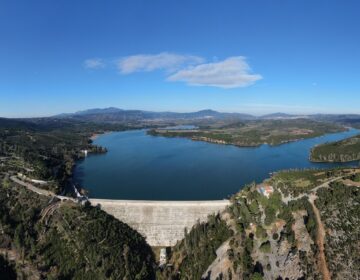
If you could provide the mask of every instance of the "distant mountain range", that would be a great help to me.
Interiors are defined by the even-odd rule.
[[[184,113],[170,112],[158,112],[138,110],[125,110],[112,107],[102,109],[98,108],[81,111],[76,112],[71,114],[62,114],[53,116],[59,118],[72,118],[85,120],[90,121],[120,121],[153,120],[178,120],[182,119],[186,120],[195,119],[240,119],[245,120],[254,119],[258,118],[249,114],[235,113],[223,113],[208,109],[195,112]]]
[[[352,124],[353,123],[360,124],[360,115],[352,114],[323,114],[301,115],[281,113],[281,112],[263,115],[264,116],[257,116],[241,113],[234,113],[220,112],[209,109],[186,113],[170,112],[159,112],[139,110],[126,110],[113,107],[107,108],[95,108],[68,114],[62,114],[51,117],[54,118],[62,118],[98,122],[114,122],[147,121],[164,120],[168,121],[175,120],[193,120],[210,119],[219,120],[223,119],[230,120],[248,120],[271,119],[283,119],[306,118],[323,121],[339,122]]]
[[[219,121],[222,123],[231,123],[240,121],[269,120],[280,120],[301,118],[305,118],[318,121],[322,121],[336,123],[343,125],[360,129],[360,114],[322,114],[300,115],[281,113],[282,112],[258,116],[254,116],[249,114],[237,113],[218,112],[210,109],[187,113],[167,112],[158,112],[138,110],[125,110],[112,107],[107,108],[98,108],[81,111],[73,113],[61,114],[50,117],[34,118],[0,118],[0,128],[29,128],[37,130],[53,128],[56,129],[70,125],[77,125],[83,122],[91,122],[97,124],[120,125],[129,124],[133,126],[139,125],[139,128],[145,124],[150,125],[175,123],[206,124],[215,121]]]
[[[285,119],[303,117],[305,116],[292,115],[283,113],[278,113],[270,114],[258,117],[253,115],[241,113],[234,113],[220,112],[209,109],[186,113],[170,112],[159,112],[139,110],[125,110],[113,107],[107,108],[95,108],[68,114],[62,114],[53,116],[57,118],[71,118],[95,121],[120,121],[143,120],[157,120],[155,119],[177,120],[182,119],[186,120],[193,119],[233,119],[244,120],[267,119]]]

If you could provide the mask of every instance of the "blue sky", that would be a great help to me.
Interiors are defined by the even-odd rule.
[[[221,111],[259,114],[275,112],[300,113],[360,113],[360,32],[359,1],[311,1],[214,1],[210,0],[118,1],[21,1],[0,1],[0,116],[13,117],[44,116],[90,108],[115,106],[119,108],[185,112],[209,108]]]

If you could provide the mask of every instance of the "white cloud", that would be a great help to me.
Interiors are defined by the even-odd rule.
[[[164,70],[168,76],[166,80],[174,82],[181,81],[194,86],[210,86],[222,88],[228,88],[247,87],[262,79],[261,75],[253,73],[244,56],[240,56],[230,57],[222,61],[215,57],[213,58],[213,62],[206,63],[202,57],[190,55],[182,55],[173,53],[163,52],[158,54],[141,54],[124,57],[116,61],[116,65],[121,74],[129,74],[137,72],[148,72],[158,70]],[[107,65],[102,58],[92,58],[84,61],[84,67],[90,69],[98,69],[103,68]]]
[[[223,88],[233,88],[250,86],[263,77],[258,74],[252,74],[249,66],[246,61],[245,57],[238,56],[236,57],[230,57],[222,61],[218,62],[200,64],[186,69],[180,70],[172,75],[166,80],[171,81],[183,81],[190,85],[201,86],[211,86]]]
[[[147,72],[157,70],[165,70],[169,72],[173,72],[185,66],[194,65],[204,62],[204,59],[200,57],[188,55],[182,55],[164,52],[157,54],[153,55],[145,54],[135,55],[122,58],[118,62],[118,68],[122,74],[129,74],[135,72],[145,71]]]
[[[105,64],[103,60],[99,58],[91,58],[93,59],[88,59],[84,61],[84,67],[90,69],[97,69],[104,68],[105,66]]]

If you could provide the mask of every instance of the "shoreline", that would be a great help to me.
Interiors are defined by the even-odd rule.
[[[94,140],[98,138],[100,134],[96,133],[94,135],[93,133],[90,137],[91,140]]]
[[[106,131],[102,133],[96,132],[98,133],[92,133],[92,135],[88,138],[94,141],[95,140],[102,135],[104,135],[112,132],[110,131]]]
[[[275,145],[267,144],[261,144],[257,146],[239,146],[229,143],[218,143],[207,141],[202,140],[204,139],[192,139],[189,137],[181,137],[177,136],[173,138],[176,138],[187,139],[187,140],[200,142],[207,143],[215,145],[224,146],[231,146],[235,147],[252,149],[256,149],[262,146],[274,147],[301,141],[318,138],[319,139],[323,139],[324,136],[343,133],[350,130],[339,132],[326,134],[304,139],[299,139],[293,140],[288,142]],[[116,198],[112,197],[99,197],[95,196],[93,197],[92,193],[91,188],[87,188],[87,186],[82,184],[82,180],[80,181],[76,180],[77,176],[76,177],[73,173],[72,177],[78,185],[78,191],[85,191],[89,198],[90,199],[101,199],[109,201],[113,200],[118,201],[125,200],[129,200],[121,197]],[[348,165],[352,167],[356,164],[356,161],[346,162],[320,162],[314,161],[310,159],[310,155],[308,153],[307,158],[308,162],[317,164],[319,165],[313,168],[324,168],[323,164],[329,164],[341,165],[338,167],[342,167]],[[96,139],[101,136],[109,133],[118,132],[126,132],[124,131],[106,131],[102,133],[92,133],[92,139]],[[228,193],[214,200],[219,200],[226,199],[232,193]],[[149,129],[140,129],[145,135],[154,136],[148,133]],[[174,202],[175,201],[187,201],[190,199],[179,199],[175,198]],[[202,197],[196,201],[208,201]],[[172,138],[161,135],[156,135],[153,137],[158,136],[168,138]],[[170,199],[160,200],[156,199],[154,201],[166,201]],[[136,199],[132,198],[130,200],[139,200],[137,195]],[[76,162],[74,168],[79,164]],[[271,170],[274,171],[281,171],[282,169],[278,170]],[[140,200],[144,200],[142,197]],[[354,130],[358,131],[357,129]]]
[[[208,143],[215,144],[219,145],[232,146],[240,148],[258,148],[262,146],[266,145],[270,147],[277,147],[282,145],[289,144],[297,142],[306,140],[319,138],[324,137],[328,135],[340,133],[350,131],[350,129],[342,130],[344,131],[332,132],[323,134],[315,135],[309,137],[305,137],[292,139],[284,140],[278,143],[268,143],[266,142],[250,144],[241,144],[237,143],[227,142],[224,140],[215,139],[207,137],[201,136],[195,136],[171,135],[167,135],[162,133],[158,133],[156,132],[155,134],[149,133],[151,129],[146,132],[147,136],[148,135],[156,137],[175,138],[179,138],[188,139],[192,141]],[[359,129],[353,128],[351,128],[357,130]],[[320,144],[319,144],[315,146],[322,145]]]

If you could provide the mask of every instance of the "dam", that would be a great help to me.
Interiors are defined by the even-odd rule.
[[[121,221],[126,223],[145,237],[150,246],[162,246],[160,247],[174,246],[176,242],[184,237],[185,227],[189,230],[198,222],[202,222],[206,220],[209,215],[223,211],[230,204],[230,200],[194,201],[158,201],[124,200],[94,199],[90,199],[91,204],[95,206],[100,205],[101,209]]]

